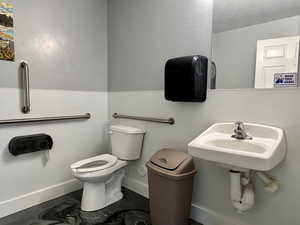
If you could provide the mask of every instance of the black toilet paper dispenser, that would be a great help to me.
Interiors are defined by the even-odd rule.
[[[19,136],[11,139],[8,146],[9,151],[12,155],[17,156],[23,154],[35,152],[40,151],[48,150],[52,149],[53,143],[52,137],[46,134],[36,134],[34,135]]]
[[[190,56],[175,58],[168,60],[165,66],[165,98],[170,101],[185,102],[202,102],[206,101],[207,89],[208,58],[207,57],[199,55]]]

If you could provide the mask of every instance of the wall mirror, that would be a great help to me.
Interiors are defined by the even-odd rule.
[[[212,89],[271,88],[288,88],[300,86],[299,71],[300,8],[300,0],[214,0],[213,26],[212,43],[212,55],[211,78],[210,85]]]

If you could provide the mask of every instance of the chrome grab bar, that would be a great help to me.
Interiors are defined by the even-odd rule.
[[[87,114],[81,115],[66,116],[48,117],[32,118],[16,119],[12,119],[0,120],[0,126],[2,125],[6,125],[23,124],[33,123],[44,122],[58,121],[67,120],[74,120],[89,119],[91,118],[91,114],[89,113],[85,113]]]
[[[22,112],[25,113],[25,114],[30,112],[30,88],[29,73],[29,69],[28,62],[24,60],[22,60],[20,65],[22,69],[21,74],[21,78],[23,93],[23,101]]]
[[[173,125],[175,124],[175,119],[173,118],[164,119],[149,117],[132,116],[117,114],[119,113],[114,113],[113,116],[113,118],[117,119],[117,118],[121,119],[125,119],[138,120],[151,122],[162,123]]]

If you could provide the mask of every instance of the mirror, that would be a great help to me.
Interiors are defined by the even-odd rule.
[[[212,41],[212,55],[211,76],[210,85],[212,89],[261,88],[283,88],[296,87],[300,86],[300,82],[298,78],[299,64],[300,14],[300,1],[298,0],[225,0],[214,0],[213,28]]]

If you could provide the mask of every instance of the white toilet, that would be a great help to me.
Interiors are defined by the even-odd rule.
[[[83,182],[83,195],[81,205],[81,209],[84,211],[95,211],[103,208],[123,198],[123,195],[121,189],[122,180],[126,174],[124,168],[127,164],[127,161],[136,160],[140,158],[141,151],[143,143],[143,139],[145,134],[144,130],[137,128],[120,125],[112,125],[110,128],[111,145],[112,149],[112,155],[108,154],[104,154],[77,162],[71,165],[71,168],[74,176],[78,179]]]

